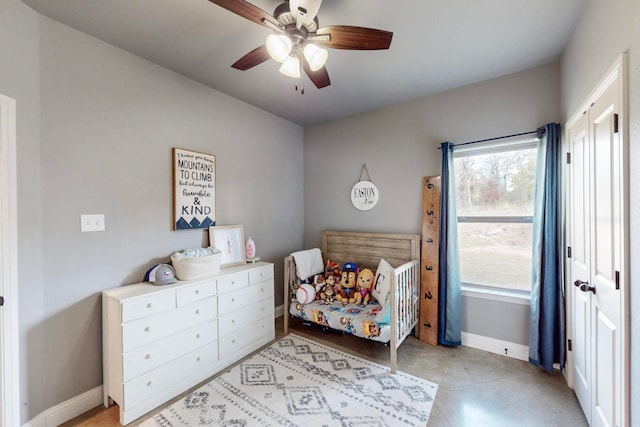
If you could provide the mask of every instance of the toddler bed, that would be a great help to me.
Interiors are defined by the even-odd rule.
[[[369,269],[375,276],[376,295],[384,301],[374,300],[366,304],[340,302],[331,297],[317,299],[309,303],[301,304],[296,297],[297,290],[304,281],[299,278],[294,255],[301,256],[297,253],[284,258],[284,333],[288,332],[289,314],[304,320],[361,337],[390,344],[390,371],[395,374],[397,367],[397,348],[419,323],[419,294],[420,286],[419,261],[420,235],[415,235],[332,231],[324,230],[322,234],[321,249],[323,266],[327,266],[328,262],[342,266],[348,263],[354,264],[360,269]]]

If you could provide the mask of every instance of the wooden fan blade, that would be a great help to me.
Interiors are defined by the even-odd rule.
[[[261,9],[246,1],[242,0],[210,0],[211,2],[220,6],[242,17],[264,26],[263,19],[271,22],[277,26],[281,24],[272,16]]]
[[[324,66],[320,69],[316,71],[312,71],[307,61],[303,55],[298,55],[303,65],[303,69],[309,78],[319,90],[320,89],[328,86],[331,84],[327,70]]]
[[[242,57],[232,65],[232,68],[238,69],[244,71],[249,69],[264,62],[270,58],[265,45],[263,45],[256,48]]]
[[[387,31],[376,29],[362,27],[348,26],[328,26],[319,28],[316,33],[318,35],[330,35],[330,41],[317,40],[313,42],[319,45],[330,48],[338,49],[361,50],[375,50],[388,49],[392,39],[393,33]]]

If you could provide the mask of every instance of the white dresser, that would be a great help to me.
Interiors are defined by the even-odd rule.
[[[271,341],[275,338],[274,307],[274,283],[273,264],[262,262],[220,269],[220,273],[203,279],[178,282],[172,285],[155,286],[145,282],[107,290],[102,293],[103,315],[103,355],[104,401],[105,407],[117,402],[120,410],[120,423],[127,424],[215,374],[224,368]]]

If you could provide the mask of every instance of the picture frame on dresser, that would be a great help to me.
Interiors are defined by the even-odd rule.
[[[246,264],[244,233],[243,225],[228,225],[226,226],[213,226],[209,227],[209,238],[210,246],[214,246],[221,251],[220,267],[228,267],[238,265]]]

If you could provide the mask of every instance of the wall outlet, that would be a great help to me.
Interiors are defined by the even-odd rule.
[[[81,214],[80,220],[81,224],[81,232],[86,232],[105,231],[105,214]]]

